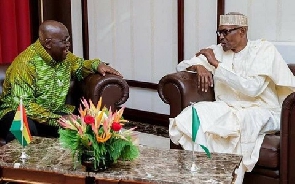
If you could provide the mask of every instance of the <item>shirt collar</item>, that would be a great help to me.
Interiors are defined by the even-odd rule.
[[[46,62],[51,65],[56,65],[57,63],[47,52],[41,44],[39,38],[33,45],[36,51],[41,58]]]

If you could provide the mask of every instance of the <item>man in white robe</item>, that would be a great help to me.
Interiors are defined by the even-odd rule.
[[[247,17],[239,13],[229,13],[220,17],[220,24],[216,32],[219,37],[220,43],[201,50],[192,59],[182,61],[177,67],[177,71],[193,71],[197,73],[198,80],[202,91],[206,92],[209,87],[214,87],[216,101],[212,102],[200,102],[194,104],[200,120],[200,128],[197,137],[205,137],[205,145],[212,152],[241,154],[243,157],[242,162],[237,172],[238,176],[235,183],[242,183],[245,171],[250,172],[253,168],[258,160],[260,148],[264,138],[265,134],[274,132],[280,130],[280,116],[282,103],[285,97],[295,90],[295,78],[280,54],[272,43],[262,40],[251,41],[247,39]],[[191,107],[187,107],[176,117],[170,119],[169,132],[171,140],[176,144],[180,144],[185,149],[192,150],[192,127],[191,122],[192,112]],[[194,145],[195,150],[202,151],[199,145]]]

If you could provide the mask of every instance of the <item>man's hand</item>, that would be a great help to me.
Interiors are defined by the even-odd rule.
[[[198,88],[201,88],[202,91],[207,92],[209,87],[213,87],[213,82],[212,73],[207,70],[204,66],[200,65],[194,65],[186,69],[188,70],[192,70],[197,72],[198,82]]]
[[[214,55],[213,49],[201,49],[200,51],[196,53],[196,57],[197,57],[202,54],[203,55],[205,56],[210,64],[216,68],[218,67],[218,62],[216,58],[215,57],[215,53]]]
[[[123,77],[120,73],[111,67],[107,65],[103,64],[105,63],[100,63],[98,66],[97,70],[101,75],[105,76],[106,73],[114,74],[119,76],[122,77]]]

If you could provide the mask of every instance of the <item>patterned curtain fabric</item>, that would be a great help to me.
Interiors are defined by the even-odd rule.
[[[16,56],[28,46],[30,45],[31,41],[30,23],[30,19],[29,0],[0,0],[0,64],[4,64],[11,63]]]

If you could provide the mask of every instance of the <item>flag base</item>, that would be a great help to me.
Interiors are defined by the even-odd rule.
[[[27,158],[28,160],[28,156],[23,150],[22,153],[20,157],[20,159],[24,162]]]
[[[195,163],[196,162],[193,162],[191,167],[190,170],[192,172],[197,172],[199,169]]]

